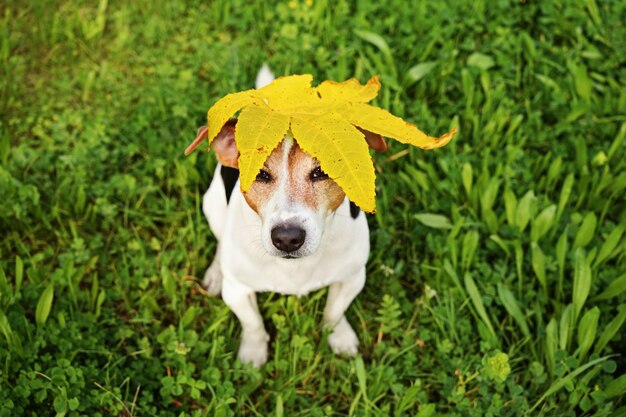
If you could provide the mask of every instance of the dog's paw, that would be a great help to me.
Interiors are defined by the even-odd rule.
[[[238,353],[239,359],[245,364],[251,364],[253,367],[258,368],[267,362],[268,356],[268,344],[269,336],[264,332],[260,335],[244,335],[242,338]]]
[[[213,262],[206,271],[202,282],[203,286],[207,291],[209,295],[213,296],[217,296],[221,293],[222,283],[222,274],[220,266],[216,259]]]
[[[328,338],[328,342],[334,353],[354,357],[358,351],[359,342],[356,334],[345,318],[343,318],[335,327]]]

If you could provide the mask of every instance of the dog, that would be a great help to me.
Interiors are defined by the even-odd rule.
[[[323,314],[325,326],[330,330],[328,341],[333,353],[354,356],[357,352],[359,343],[356,333],[345,317],[345,312],[364,286],[366,279],[366,264],[370,250],[368,224],[364,213],[346,197],[342,189],[323,172],[318,161],[306,153],[298,146],[297,139],[287,135],[271,154],[249,190],[243,194],[240,190],[237,166],[238,155],[235,141],[236,119],[231,119],[223,127],[212,143],[218,162],[211,184],[203,197],[203,212],[218,243],[214,259],[204,275],[203,284],[211,295],[221,294],[223,300],[235,314],[241,323],[241,339],[238,356],[241,361],[259,367],[267,361],[269,336],[266,331],[256,301],[256,293],[269,291],[299,296],[329,286],[327,301]],[[387,149],[383,136],[362,130],[364,138],[372,149],[380,151]],[[265,64],[257,76],[256,89],[268,84],[275,78]],[[207,128],[203,126],[199,131],[195,142],[205,137]]]

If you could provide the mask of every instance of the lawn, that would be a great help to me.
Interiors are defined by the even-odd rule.
[[[252,1],[7,1],[0,8],[0,416],[507,416],[626,416],[626,77],[626,1],[344,1],[312,0],[269,3]],[[215,241],[201,212],[201,199],[216,163],[214,154],[201,151],[184,158],[183,152],[214,101],[228,93],[250,88],[262,62],[268,62],[277,75],[311,73],[317,82],[355,77],[362,82],[379,73],[383,87],[376,104],[438,136],[456,125],[460,131],[448,147],[428,152],[391,142],[389,151],[374,156],[377,173],[377,213],[369,216],[372,248],[366,286],[347,313],[361,341],[360,354],[351,360],[332,355],[321,321],[326,290],[301,297],[261,294],[259,305],[272,338],[268,364],[256,370],[236,360],[240,324],[220,299],[208,297],[199,282],[215,251]]]

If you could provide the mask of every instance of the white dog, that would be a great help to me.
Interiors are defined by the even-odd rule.
[[[329,290],[324,315],[325,325],[332,329],[328,340],[333,352],[353,356],[357,351],[359,341],[344,313],[364,285],[366,277],[366,263],[369,252],[369,232],[365,215],[347,199],[341,188],[321,170],[319,162],[300,149],[296,139],[287,135],[269,157],[250,189],[244,193],[240,191],[237,167],[238,154],[234,137],[237,120],[231,119],[211,143],[219,161],[211,184],[203,199],[203,211],[218,242],[215,258],[205,274],[203,283],[211,295],[222,294],[222,298],[240,320],[242,328],[241,342],[238,355],[243,362],[257,367],[267,362],[269,338],[257,305],[255,293],[265,291],[301,295],[328,286]],[[363,131],[370,147],[377,150],[387,149],[382,136]],[[262,87],[274,80],[271,71],[264,65],[257,78],[256,88]],[[206,126],[198,131],[198,137],[206,134]]]

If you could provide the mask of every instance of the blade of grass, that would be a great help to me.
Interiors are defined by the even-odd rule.
[[[561,350],[567,351],[570,342],[574,320],[573,319],[573,309],[571,304],[568,304],[562,312],[560,321],[559,326],[559,346]]]
[[[605,260],[609,259],[613,253],[621,239],[622,235],[624,231],[624,225],[623,223],[614,228],[604,242],[595,260],[593,267],[596,267]]]
[[[465,285],[467,292],[478,315],[489,331],[492,337],[493,341],[497,343],[497,337],[491,322],[485,308],[479,291],[473,279],[469,273],[466,273],[464,276]]]
[[[523,333],[526,337],[530,338],[530,332],[528,324],[525,316],[520,308],[518,303],[513,294],[508,288],[501,283],[498,283],[497,289],[499,298],[505,308],[511,317],[516,321]]]
[[[463,164],[462,173],[462,182],[468,198],[470,198],[473,184],[473,172],[472,165],[467,162]]]
[[[11,295],[12,293],[11,289],[9,285],[8,280],[5,273],[3,268],[0,265],[0,296],[2,297],[6,297],[6,295]]]
[[[558,348],[557,322],[555,318],[552,318],[546,327],[546,337],[545,350],[546,361],[550,374],[553,375],[556,362],[555,361],[555,354]]]
[[[532,203],[534,202],[535,198],[534,192],[531,190],[526,193],[520,200],[517,206],[516,213],[516,225],[522,233],[527,226],[532,214]]]
[[[573,245],[574,248],[583,248],[588,245],[592,238],[595,232],[597,224],[597,218],[594,212],[589,212],[585,216],[581,225],[576,235]]]
[[[586,258],[583,250],[579,248],[575,252],[575,265],[573,289],[572,302],[574,310],[573,322],[575,323],[577,320],[588,296],[591,287],[592,275],[590,266]]]
[[[46,322],[48,317],[51,310],[53,300],[54,296],[54,287],[50,283],[42,293],[37,304],[35,316],[37,325],[42,326]]]
[[[577,338],[579,347],[578,350],[579,351],[578,356],[580,362],[582,362],[586,356],[595,339],[596,335],[600,311],[598,307],[596,306],[584,314],[581,319],[578,328]]]
[[[573,173],[569,173],[564,182],[562,187],[556,214],[555,216],[554,223],[558,224],[565,208],[569,200],[574,183],[574,177]],[[556,228],[553,229],[553,235],[556,231]]]
[[[626,290],[626,274],[623,274],[611,282],[603,292],[597,296],[591,299],[591,301],[595,302],[604,300],[615,297],[619,295]]]
[[[532,268],[544,291],[547,291],[547,282],[545,268],[545,256],[539,245],[534,242],[531,245],[531,262]]]
[[[557,296],[557,300],[563,300],[563,284],[565,268],[565,260],[568,247],[568,243],[567,236],[569,226],[567,226],[559,239],[556,246],[556,254],[558,266]]]
[[[620,149],[622,144],[626,138],[626,121],[621,126],[619,131],[616,137],[612,143],[609,149],[607,157],[608,161],[611,161],[618,149]]]
[[[479,235],[477,231],[473,230],[465,234],[463,240],[463,244],[461,252],[461,264],[464,271],[467,271],[472,263],[479,241]]]
[[[556,211],[556,205],[551,205],[545,209],[532,221],[531,228],[531,242],[538,242],[550,229],[554,224],[554,219]]]
[[[413,216],[421,223],[428,227],[439,229],[452,229],[452,225],[448,217],[442,215],[429,213],[420,213]]]
[[[438,62],[424,62],[416,65],[410,68],[407,72],[405,78],[407,81],[405,86],[409,86],[417,82],[431,73],[436,66]]]
[[[622,375],[612,381],[608,383],[604,390],[605,396],[609,399],[614,398],[620,396],[626,392],[626,374],[622,374]]]
[[[623,304],[618,307],[618,313],[608,324],[604,329],[597,342],[594,347],[594,353],[600,354],[602,351],[618,332],[620,330],[626,319],[626,304]]]
[[[518,202],[516,197],[514,193],[509,189],[507,189],[504,194],[504,199],[505,211],[507,222],[510,226],[516,226],[516,214]]]
[[[519,240],[515,240],[514,243],[515,257],[516,269],[518,280],[518,297],[521,297],[522,293],[523,284],[524,276],[523,272],[524,256],[524,251],[521,244]]]
[[[20,290],[22,285],[24,268],[23,262],[20,256],[16,256],[15,261],[15,283],[14,292],[17,294]]]
[[[462,286],[459,278],[454,268],[448,259],[444,259],[444,270],[454,283],[461,291],[464,296],[465,294],[465,290],[463,286]]]

